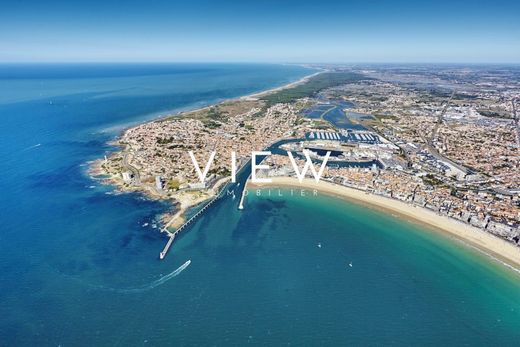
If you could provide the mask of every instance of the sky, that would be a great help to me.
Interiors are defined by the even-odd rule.
[[[362,63],[407,62],[456,63],[520,63],[520,1],[489,0],[485,1],[388,1],[277,0],[205,1],[199,0],[179,1],[175,0],[157,1],[71,0],[63,1],[21,0],[15,1],[3,0],[0,6],[0,62],[221,62]]]

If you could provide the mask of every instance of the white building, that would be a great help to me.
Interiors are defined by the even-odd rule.
[[[160,191],[161,190],[163,189],[163,181],[161,177],[162,176],[157,176],[156,175],[155,180],[156,189]]]
[[[122,177],[124,182],[129,183],[132,181],[132,173],[127,171],[122,173]]]

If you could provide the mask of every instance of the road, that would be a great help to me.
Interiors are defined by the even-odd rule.
[[[433,130],[429,139],[424,139],[427,147],[430,153],[439,160],[447,162],[465,173],[472,173],[473,171],[464,166],[460,164],[456,163],[440,153],[434,145],[434,140],[438,133],[440,125],[444,122],[444,116],[447,110],[447,108],[453,98],[455,94],[455,91],[453,91],[448,100],[444,103],[443,108],[439,114],[437,118],[437,122]]]
[[[516,126],[517,144],[520,148],[520,115],[517,110],[516,107],[516,103],[518,100],[513,98],[512,103],[513,115],[515,124]]]
[[[134,167],[130,164],[128,162],[128,157],[130,154],[129,152],[125,152],[123,159],[122,165],[125,170],[131,171],[133,175],[132,182],[135,185],[139,185],[141,184],[139,171]]]
[[[455,94],[455,91],[453,91],[448,100],[444,103],[443,108],[437,118],[437,122],[432,133],[430,138],[428,142],[431,147],[434,147],[433,143],[435,138],[438,133],[440,125],[442,124],[444,120],[444,116],[447,110],[447,108],[453,98]]]

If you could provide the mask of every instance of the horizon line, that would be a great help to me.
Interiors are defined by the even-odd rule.
[[[209,61],[200,60],[186,61],[167,60],[163,61],[147,60],[130,61],[122,60],[99,60],[58,61],[49,61],[45,60],[41,61],[0,61],[0,65],[24,65],[37,64],[41,65],[48,64],[61,64],[65,65],[84,64],[145,64],[262,64],[285,65],[388,65],[411,64],[438,65],[520,65],[520,61],[516,62],[502,61],[493,62],[485,61],[481,62],[441,61],[437,62],[431,61],[367,61],[363,62],[359,61],[331,62],[298,62],[276,61],[231,61]]]

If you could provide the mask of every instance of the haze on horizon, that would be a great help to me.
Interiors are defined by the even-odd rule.
[[[272,1],[174,1],[162,0],[151,3],[131,0],[122,4],[114,0],[46,1],[27,0],[3,3],[0,15],[0,62],[285,62],[303,63],[308,62],[336,63],[345,62],[520,63],[520,3],[516,1],[389,1]]]

